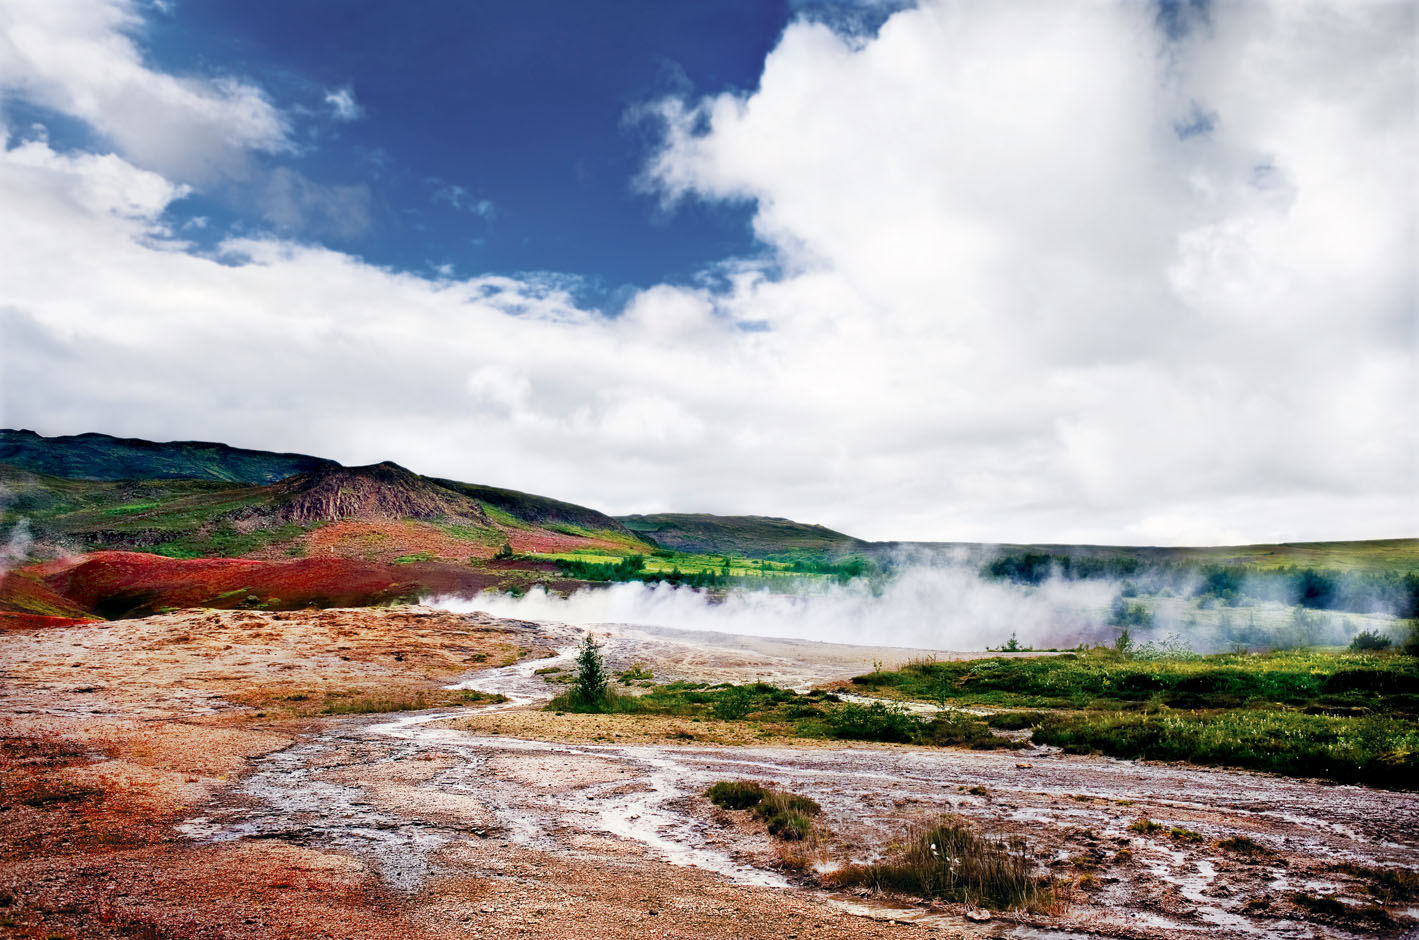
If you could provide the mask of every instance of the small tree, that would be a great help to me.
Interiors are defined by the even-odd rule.
[[[577,666],[574,684],[574,696],[578,704],[586,708],[599,709],[606,704],[608,686],[610,678],[606,670],[600,646],[589,632],[584,638],[577,660]]]
[[[1391,638],[1372,630],[1365,630],[1356,634],[1351,641],[1350,649],[1354,651],[1379,651],[1388,650],[1392,644]]]

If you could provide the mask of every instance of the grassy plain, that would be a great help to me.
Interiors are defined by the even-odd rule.
[[[1185,761],[1412,789],[1419,780],[1419,659],[1401,654],[1311,650],[1257,654],[1187,655],[1131,657],[1113,650],[1099,649],[1050,657],[985,659],[966,662],[917,661],[894,671],[878,671],[854,678],[854,685],[879,695],[943,705],[1001,710],[989,720],[996,727],[1033,730],[1034,740],[1078,753],[1097,751],[1117,757]]]

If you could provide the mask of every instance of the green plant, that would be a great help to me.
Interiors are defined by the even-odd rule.
[[[847,866],[824,879],[834,886],[861,886],[1002,909],[1044,906],[1052,900],[1053,882],[1033,876],[1034,863],[1023,839],[977,833],[960,817],[945,817],[910,832],[891,859],[877,864]]]
[[[766,788],[753,781],[718,781],[704,793],[716,805],[732,810],[751,810],[755,817],[765,822],[770,834],[786,841],[802,841],[810,835],[813,827],[811,818],[821,814],[821,806],[814,800],[797,794]]]
[[[600,646],[589,632],[584,638],[576,662],[576,670],[572,693],[573,697],[579,705],[588,710],[603,709],[607,702],[609,680]]]
[[[715,717],[722,720],[741,720],[749,714],[753,707],[752,695],[749,688],[741,685],[728,688],[712,703],[712,711]]]
[[[1366,630],[1358,633],[1353,637],[1349,647],[1353,651],[1379,651],[1389,649],[1394,642],[1390,637],[1371,630]]]
[[[719,781],[710,786],[705,794],[713,803],[726,809],[741,810],[750,808],[758,804],[763,798],[766,791],[760,784],[752,781]]]

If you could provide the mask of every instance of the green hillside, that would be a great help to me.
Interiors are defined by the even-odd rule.
[[[436,478],[433,482],[481,502],[490,510],[500,510],[515,519],[578,535],[580,531],[606,531],[629,532],[621,521],[593,509],[550,498],[508,489]]]
[[[169,479],[213,480],[233,483],[264,484],[338,464],[332,461],[304,455],[241,449],[219,443],[190,441],[160,443],[93,433],[46,438],[30,430],[0,429],[0,463],[56,477],[104,481]]]
[[[869,543],[819,525],[802,523],[776,517],[665,513],[616,517],[631,532],[654,541],[666,548],[691,553],[740,555],[757,558],[785,555],[807,555],[837,557],[861,551],[869,547]]]

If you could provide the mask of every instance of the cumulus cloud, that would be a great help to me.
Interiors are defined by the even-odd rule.
[[[557,277],[419,278],[282,238],[228,240],[210,258],[191,251],[163,228],[164,210],[185,191],[125,146],[117,157],[55,152],[46,142],[8,143],[0,157],[0,302],[8,421],[59,433],[95,429],[157,438],[209,437],[360,462],[393,458],[424,472],[514,486],[618,511],[695,510],[787,515],[875,538],[1184,542],[1384,536],[1413,533],[1416,520],[1415,335],[1415,11],[1411,5],[1213,4],[1206,23],[1171,35],[1140,3],[930,4],[893,13],[871,37],[803,19],[786,29],[753,93],[657,102],[650,110],[665,135],[641,182],[665,200],[747,201],[774,264],[727,260],[710,286],[659,285],[636,294],[618,317],[583,309]],[[4,80],[61,83],[52,70],[10,64]],[[146,121],[188,121],[188,99],[175,94]],[[301,202],[301,183],[289,179],[287,202]],[[125,38],[122,17],[102,35]]]
[[[132,37],[143,26],[134,0],[49,0],[6,4],[0,8],[0,94],[21,95],[34,102],[88,123],[132,162],[183,181],[198,182],[242,172],[248,151],[279,152],[289,148],[287,121],[258,87],[232,78],[175,77],[147,65]]]

